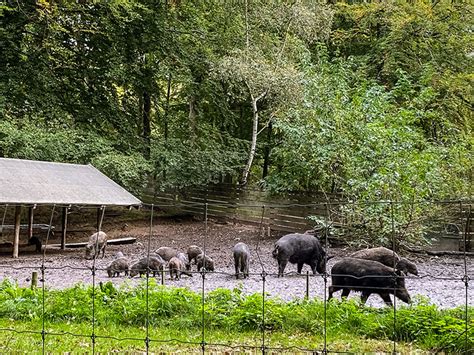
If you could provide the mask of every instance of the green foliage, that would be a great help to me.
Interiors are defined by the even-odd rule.
[[[195,185],[203,185],[220,182],[224,177],[233,176],[235,177],[246,153],[247,146],[246,142],[221,133],[211,127],[201,132],[197,138],[184,140],[176,139],[170,139],[166,141],[162,139],[153,140],[152,151],[152,158],[155,163],[155,171],[157,175],[157,181],[158,185],[161,189],[172,187],[185,187]]]
[[[113,150],[112,144],[104,138],[92,132],[86,132],[79,130],[62,130],[57,128],[47,128],[35,125],[28,122],[21,124],[17,124],[8,121],[0,122],[0,152],[3,157],[37,160],[51,160],[59,162],[86,163],[91,161],[95,156],[112,152]]]
[[[263,318],[263,296],[259,294],[244,296],[240,288],[232,290],[218,289],[207,293],[204,304],[204,320],[206,329],[212,329],[248,331],[284,332],[323,335],[325,317],[327,318],[327,334],[343,336],[353,334],[370,339],[387,339],[405,342],[415,342],[422,348],[440,351],[459,352],[471,348],[474,344],[474,309],[470,306],[468,316],[470,320],[466,345],[464,308],[441,310],[424,299],[417,299],[414,305],[397,309],[395,323],[393,308],[375,309],[363,306],[356,300],[342,302],[335,300],[328,303],[325,311],[324,302],[318,299],[286,302],[273,298],[265,297],[265,318]],[[136,287],[124,285],[117,289],[110,281],[95,288],[82,285],[62,290],[45,290],[43,314],[43,291],[23,288],[7,280],[0,282],[0,317],[15,320],[42,320],[58,323],[83,323],[92,321],[92,301],[94,296],[95,303],[94,318],[98,327],[144,326],[146,322],[153,327],[168,327],[182,331],[199,330],[202,325],[202,301],[200,295],[186,289],[161,287],[152,278],[147,288],[144,282]]]
[[[429,199],[472,198],[473,96],[473,8],[471,3],[446,1],[384,2],[340,2],[333,5],[314,2],[243,2],[193,1],[156,2],[145,0],[118,0],[103,2],[34,2],[26,4],[11,2],[0,6],[2,55],[0,78],[0,156],[80,163],[93,163],[129,190],[139,193],[149,178],[159,188],[203,185],[225,179],[234,181],[251,167],[249,180],[275,193],[314,190],[342,193],[349,201],[397,200],[407,202]],[[388,210],[383,204],[364,208],[349,205],[342,212],[365,227],[357,234],[367,236],[370,243],[385,243],[388,231]],[[421,207],[409,207],[395,211],[397,235],[404,235],[403,244],[423,243],[424,222],[433,212]]]
[[[92,160],[92,164],[126,189],[134,193],[139,194],[147,185],[149,175],[152,170],[150,163],[141,155],[137,153],[127,154],[114,153],[108,154],[104,154],[96,157]]]
[[[337,66],[328,64],[318,68],[312,68],[307,72],[308,82],[305,103],[300,108],[293,110],[288,118],[277,120],[274,126],[280,137],[280,143],[273,150],[273,170],[265,182],[267,187],[276,192],[296,190],[318,190],[340,192],[357,203],[344,205],[339,212],[360,226],[361,230],[350,235],[357,241],[362,235],[365,243],[384,244],[392,237],[391,210],[389,203],[371,203],[375,201],[402,201],[407,204],[398,205],[394,211],[396,235],[402,244],[422,243],[427,220],[439,211],[426,204],[417,203],[421,200],[459,198],[470,195],[470,181],[468,175],[473,163],[469,159],[471,147],[469,141],[465,141],[463,135],[459,135],[453,123],[444,121],[444,143],[440,145],[427,136],[420,121],[425,117],[434,114],[419,109],[420,104],[429,94],[429,87],[419,93],[408,93],[411,84],[403,74],[392,90],[388,90],[376,83],[356,78],[345,63]],[[398,102],[403,95],[403,106]]]

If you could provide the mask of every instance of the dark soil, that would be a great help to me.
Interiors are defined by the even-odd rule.
[[[111,238],[136,237],[137,243],[126,245],[108,245],[105,258],[96,259],[96,266],[99,270],[93,279],[91,269],[93,261],[84,259],[84,249],[68,249],[64,251],[48,248],[45,253],[44,264],[46,268],[44,285],[48,288],[66,288],[78,283],[89,284],[110,281],[118,285],[124,283],[134,284],[140,281],[138,277],[133,278],[123,277],[109,278],[105,269],[119,250],[133,261],[146,255],[148,246],[152,252],[161,246],[168,246],[184,252],[191,243],[202,247],[215,260],[216,272],[205,276],[205,291],[221,288],[240,288],[246,293],[262,292],[264,286],[268,295],[288,300],[304,297],[308,289],[309,297],[326,298],[323,276],[308,274],[309,268],[306,264],[301,275],[296,274],[296,265],[289,264],[285,270],[288,274],[282,278],[277,278],[277,264],[271,255],[274,243],[280,236],[262,236],[257,226],[238,224],[222,224],[212,220],[206,223],[188,218],[176,219],[156,218],[150,235],[150,224],[146,221],[105,223],[103,229]],[[443,308],[448,308],[465,305],[466,301],[472,306],[474,295],[473,289],[474,267],[471,257],[466,260],[467,273],[471,281],[467,289],[463,278],[465,274],[464,258],[451,256],[441,257],[413,255],[404,255],[417,264],[420,275],[407,277],[406,286],[412,297],[420,296],[429,298],[431,302]],[[38,271],[39,276],[44,255],[37,253],[24,253],[16,260],[6,255],[0,256],[0,279],[9,278],[16,281],[23,286],[29,285],[33,271]],[[239,241],[247,243],[252,251],[250,267],[251,276],[244,280],[235,278],[232,254],[232,247]],[[177,287],[187,287],[195,291],[202,291],[202,276],[198,272],[193,277],[183,276],[180,281],[170,280],[168,272],[163,280],[166,285]],[[329,248],[329,254],[337,256],[329,261],[329,270],[338,259],[354,251],[353,249]],[[87,240],[88,233],[77,233],[68,237],[68,242]],[[382,307],[383,303],[377,295],[371,295],[367,304]],[[263,269],[267,274],[264,285],[262,279]],[[350,297],[358,297],[358,294],[351,293]],[[57,239],[48,243],[59,243]],[[162,282],[161,277],[157,277],[158,282]],[[329,277],[326,286],[330,285]]]

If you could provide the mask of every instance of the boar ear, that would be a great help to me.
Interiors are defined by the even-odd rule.
[[[335,257],[335,255],[330,255],[332,256],[328,255],[326,259],[327,260],[329,260]]]

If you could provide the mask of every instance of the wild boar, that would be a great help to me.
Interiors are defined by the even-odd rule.
[[[207,256],[202,253],[196,257],[197,269],[199,271],[204,267],[206,271],[214,271],[214,262],[211,257]]]
[[[347,297],[351,291],[362,292],[361,299],[364,304],[368,297],[373,293],[378,294],[388,306],[393,305],[389,295],[394,293],[394,296],[407,303],[411,303],[411,298],[405,286],[404,278],[402,272],[387,266],[377,261],[346,257],[339,261],[332,267],[331,274],[332,285],[329,288],[329,300],[333,297],[333,293],[342,290],[342,297]]]
[[[180,278],[181,274],[184,274],[188,276],[192,277],[192,274],[185,271],[186,266],[181,257],[172,257],[169,262],[168,265],[169,270],[171,279],[174,279],[174,276],[178,281]]]
[[[161,247],[156,250],[155,249],[155,253],[161,256],[165,261],[169,262],[171,258],[176,256],[178,254],[177,250],[174,249],[169,247]]]
[[[383,247],[375,247],[377,248],[363,249],[351,254],[350,257],[358,258],[377,261],[385,265],[390,267],[394,267],[398,270],[402,271],[406,274],[410,273],[418,276],[418,271],[416,265],[412,262],[405,258],[401,257],[390,249]]]
[[[196,264],[196,257],[203,252],[201,248],[195,245],[192,245],[187,248],[187,252],[188,258],[190,264],[194,261]]]
[[[107,236],[105,232],[100,231],[91,235],[87,244],[85,247],[85,259],[94,259],[98,257],[101,251],[102,251],[102,257],[106,256],[105,255],[105,250],[107,243]]]
[[[157,273],[164,269],[164,263],[163,259],[158,257],[150,256],[149,258],[145,257],[139,260],[133,264],[130,268],[130,277],[133,277],[139,274],[140,276],[145,275],[147,271],[147,266],[152,273],[155,277]]]
[[[242,273],[244,278],[248,277],[249,275],[250,250],[247,244],[240,242],[233,247],[233,253],[235,269],[235,275],[238,280],[240,272]]]
[[[111,262],[107,268],[107,272],[109,277],[113,277],[120,276],[120,272],[124,272],[124,276],[129,274],[129,262],[128,258],[124,257],[121,252],[119,252],[122,256],[117,258]]]
[[[189,271],[191,267],[189,261],[188,257],[185,253],[179,252],[176,257],[180,259],[183,263],[185,267],[185,269]]]
[[[278,262],[278,277],[283,276],[285,268],[288,262],[295,264],[296,262],[298,273],[301,273],[303,265],[307,264],[311,267],[313,274],[325,272],[326,264],[326,253],[319,241],[314,235],[294,233],[296,234],[289,234],[282,237],[275,243],[272,255]]]

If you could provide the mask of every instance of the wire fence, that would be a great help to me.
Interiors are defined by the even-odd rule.
[[[249,206],[261,211],[261,220],[258,226],[257,238],[253,239],[252,251],[253,269],[246,278],[239,280],[243,283],[258,283],[261,296],[261,315],[257,329],[259,334],[253,344],[237,344],[231,339],[226,343],[213,342],[209,335],[212,331],[212,319],[208,319],[206,308],[206,293],[214,288],[217,280],[224,280],[221,287],[234,287],[227,280],[239,279],[231,267],[207,268],[206,263],[201,270],[182,270],[193,275],[193,289],[199,291],[201,298],[201,319],[199,339],[193,337],[188,339],[179,337],[163,339],[152,336],[153,323],[151,318],[157,310],[150,307],[150,288],[152,283],[170,284],[166,277],[170,271],[166,265],[155,270],[150,263],[158,241],[154,231],[159,212],[177,204],[163,205],[145,204],[140,213],[148,216],[149,226],[148,235],[141,237],[140,242],[143,246],[141,254],[147,261],[143,271],[145,291],[144,337],[126,336],[120,337],[107,335],[98,330],[96,311],[99,301],[96,293],[103,284],[103,278],[108,268],[98,264],[98,255],[94,254],[91,264],[86,266],[67,264],[67,257],[62,259],[60,265],[53,265],[49,259],[54,220],[60,208],[71,206],[50,205],[49,229],[42,241],[43,248],[39,264],[27,265],[9,262],[5,258],[0,262],[2,271],[13,270],[40,270],[41,296],[41,329],[17,330],[15,326],[0,328],[0,332],[7,334],[28,334],[41,336],[42,353],[51,352],[47,340],[53,337],[77,337],[89,342],[92,354],[97,352],[96,343],[106,340],[119,342],[134,341],[143,344],[143,351],[149,353],[154,346],[179,344],[204,353],[210,351],[247,350],[264,354],[279,352],[332,353],[351,353],[350,347],[343,351],[332,347],[329,333],[334,325],[328,317],[329,298],[341,288],[343,296],[347,296],[350,290],[360,292],[364,301],[372,294],[379,294],[385,303],[392,308],[393,316],[392,334],[393,344],[392,353],[397,353],[399,344],[397,336],[399,306],[397,298],[404,299],[405,281],[422,283],[426,280],[440,281],[450,288],[449,293],[464,291],[464,300],[456,305],[464,308],[464,329],[457,337],[465,339],[464,353],[472,353],[472,321],[469,316],[472,269],[470,247],[472,230],[470,221],[472,201],[439,201],[435,204],[458,212],[443,221],[435,223],[445,229],[455,221],[456,236],[461,250],[456,257],[463,264],[455,270],[455,274],[449,272],[436,274],[427,273],[414,276],[398,272],[395,251],[392,258],[393,266],[383,271],[377,270],[372,274],[366,271],[362,276],[353,272],[333,273],[328,266],[313,276],[307,271],[301,274],[289,271],[294,260],[290,259],[284,273],[274,271],[278,261],[268,264],[269,244],[276,240],[265,231],[265,210],[276,206]],[[62,273],[67,276],[67,270],[75,270],[90,274],[92,294],[90,333],[84,334],[67,331],[54,331],[47,327],[47,290],[51,273]],[[294,345],[276,346],[272,339],[272,328],[267,326],[268,316],[267,299],[284,296],[289,300],[295,298],[322,298],[323,305],[322,344],[313,348]],[[333,221],[340,219],[349,203],[321,204],[327,212],[317,220],[324,227],[318,231],[319,242],[326,252],[318,260],[327,266],[331,257],[334,231],[331,227]],[[395,250],[402,245],[406,229],[412,228],[413,221],[400,221],[396,213],[402,204],[390,201],[377,201],[364,206],[383,206],[389,216],[383,228],[389,227],[390,242],[385,242]],[[203,209],[202,218],[203,231],[199,243],[206,260],[218,248],[224,248],[209,235],[208,203],[194,205]],[[97,216],[96,232],[102,231],[108,207],[101,207]],[[303,291],[292,295],[292,289],[283,280],[302,286]],[[7,217],[7,211],[15,206],[5,205],[2,221],[2,233]],[[94,252],[100,248],[97,237]],[[343,234],[339,229],[336,233],[341,240]],[[349,230],[354,233],[354,224]],[[392,303],[390,295],[395,296]],[[339,255],[334,261],[341,260]],[[83,211],[92,210],[83,207]],[[359,225],[360,220],[353,223]],[[223,266],[222,262],[215,265]],[[256,291],[255,285],[251,290]]]

